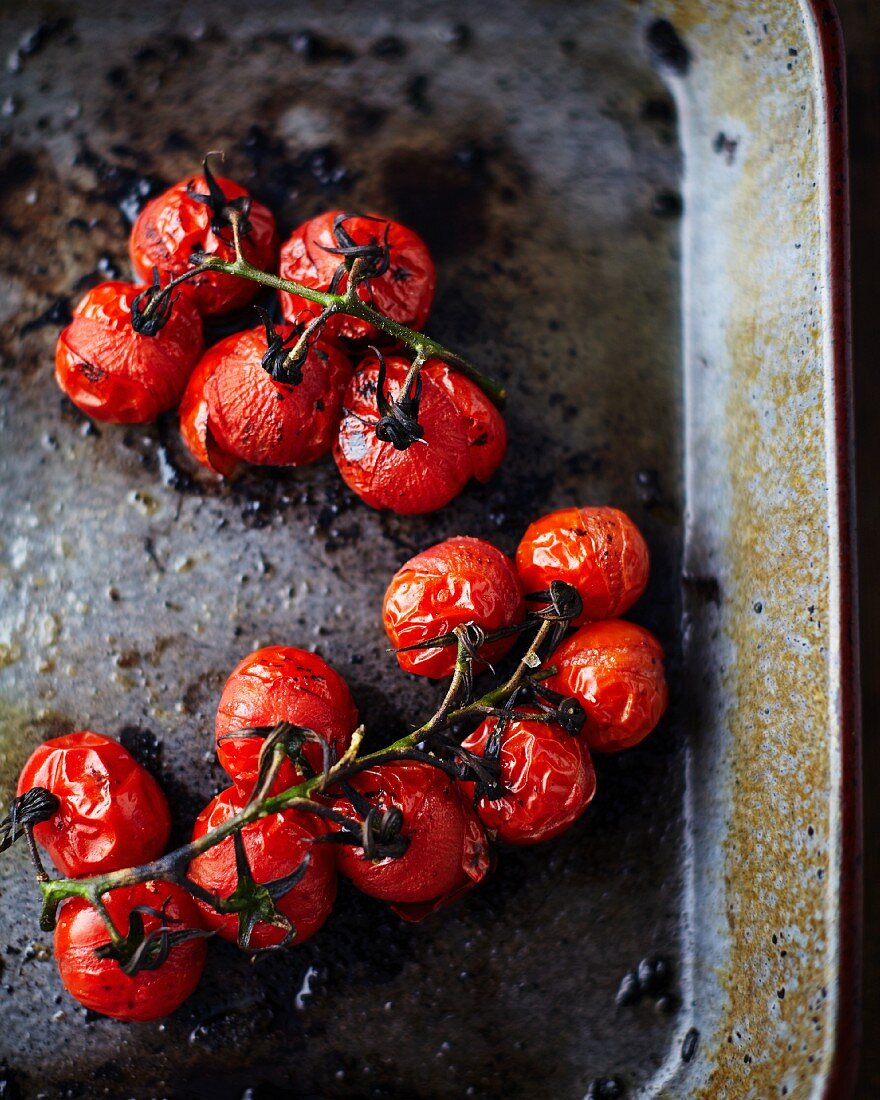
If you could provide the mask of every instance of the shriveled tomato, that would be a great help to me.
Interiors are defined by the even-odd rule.
[[[642,741],[656,726],[667,706],[668,692],[665,678],[663,650],[656,638],[646,629],[622,620],[607,620],[584,625],[554,652],[549,662],[559,670],[545,682],[547,687],[578,699],[587,713],[582,735],[592,751],[611,752],[632,747]]]
[[[166,958],[157,969],[145,969],[131,976],[125,974],[118,960],[98,957],[95,951],[108,944],[110,938],[107,927],[96,909],[85,899],[71,898],[61,906],[54,937],[55,954],[63,984],[76,1000],[90,1010],[124,1021],[148,1021],[167,1016],[182,1004],[194,991],[201,977],[206,957],[206,944],[204,938],[194,938],[172,944]],[[175,884],[157,880],[108,892],[102,900],[117,929],[124,935],[128,934],[131,914],[135,907],[146,907],[161,915],[142,913],[144,934],[148,935],[164,924],[173,932],[202,928],[198,907],[188,893]]]
[[[275,908],[293,925],[294,937],[286,942],[300,944],[315,934],[331,913],[336,895],[336,860],[330,845],[314,842],[327,831],[316,815],[289,810],[271,814],[245,826],[241,831],[251,875],[255,883],[270,886],[292,875],[308,856],[308,864],[301,878],[291,887],[274,898]],[[199,886],[225,899],[234,893],[238,881],[233,841],[231,837],[210,848],[191,863],[188,874]],[[227,821],[246,806],[247,795],[231,786],[214,798],[197,818],[193,833],[194,840]],[[220,913],[199,899],[205,922],[225,939],[236,942],[239,931],[239,919],[235,913]],[[249,941],[250,948],[259,949],[282,943],[289,930],[261,919],[253,927]]]
[[[383,622],[390,641],[398,649],[438,637],[465,623],[474,622],[488,633],[521,622],[526,615],[521,588],[512,560],[490,543],[477,538],[460,536],[445,540],[410,559],[395,574],[386,592],[383,605]],[[445,677],[453,673],[458,646],[447,646],[397,652],[398,662],[403,670],[431,677]],[[513,635],[481,647],[480,655],[488,664],[498,660],[508,652],[517,638]]]
[[[629,609],[644,592],[649,576],[649,555],[646,543],[638,528],[624,512],[612,507],[572,507],[550,513],[530,525],[517,549],[516,564],[526,592],[546,590],[553,579],[564,581],[576,588],[583,602],[583,610],[573,624],[619,616]]]
[[[237,205],[244,217],[241,240],[244,257],[257,269],[272,270],[276,259],[278,242],[274,217],[264,205],[251,198],[245,189],[230,179],[214,176],[207,162],[204,173],[182,180],[148,203],[135,221],[130,237],[130,253],[133,266],[139,278],[148,280],[154,267],[159,270],[163,283],[182,274],[195,265],[200,255],[216,256],[229,261],[235,260],[232,231],[227,209]],[[184,285],[203,315],[223,314],[246,305],[256,296],[260,286],[253,281],[210,270],[197,276]]]
[[[348,746],[357,723],[357,711],[347,685],[341,676],[318,655],[294,647],[270,645],[247,655],[232,672],[222,692],[215,724],[218,758],[223,767],[243,793],[250,795],[257,776],[261,739],[230,736],[237,731],[252,727],[272,727],[284,721],[313,730],[326,740],[338,757]],[[301,771],[286,760],[278,774],[277,787],[289,786],[303,779]],[[302,752],[315,772],[321,771],[323,756],[320,744],[307,743]]]
[[[464,893],[484,877],[491,863],[485,831],[471,807],[461,798],[455,781],[438,768],[414,760],[377,765],[356,775],[349,781],[356,794],[357,806],[344,796],[334,803],[334,809],[350,818],[363,820],[366,803],[382,812],[397,810],[403,815],[399,827],[377,838],[375,858],[366,858],[363,846],[339,845],[338,867],[363,893],[392,903],[392,909],[405,919],[418,920]],[[397,845],[406,849],[396,859],[382,852]]]
[[[33,787],[48,788],[61,802],[53,817],[35,826],[34,834],[60,872],[72,878],[98,874],[153,860],[162,853],[170,833],[170,816],[166,799],[156,781],[119,742],[95,732],[79,731],[43,742],[32,754],[20,773],[17,791],[19,795]]]
[[[329,452],[337,432],[341,411],[343,389],[351,377],[351,366],[346,356],[332,343],[320,340],[313,345],[302,368],[302,381],[294,386],[275,383],[260,363],[268,348],[264,329],[256,328],[226,337],[204,354],[193,390],[201,381],[207,419],[205,434],[226,454],[254,464],[276,466],[297,466],[312,462]],[[284,338],[292,336],[293,330],[285,327],[278,332]]]
[[[116,281],[102,283],[90,290],[75,308],[71,323],[60,333],[56,349],[56,378],[60,387],[80,410],[96,420],[123,423],[145,423],[177,405],[203,349],[201,317],[193,304],[184,294],[177,298],[163,327],[154,335],[141,335],[132,328],[132,302],[148,288]]]
[[[279,275],[321,291],[328,291],[345,256],[338,249],[353,248],[373,246],[376,262],[384,272],[359,288],[358,296],[388,317],[411,328],[421,329],[427,318],[435,293],[436,278],[434,265],[426,245],[418,235],[401,224],[376,215],[345,217],[344,211],[332,211],[313,218],[298,227],[281,247]],[[387,342],[388,338],[373,326],[349,314],[330,317],[325,330],[328,334],[347,340],[365,342]],[[318,314],[322,306],[283,291],[280,295],[282,311],[287,320],[293,323]],[[340,294],[346,290],[348,277],[343,271],[335,288]]]
[[[216,356],[203,355],[190,378],[180,404],[179,411],[181,437],[190,453],[202,466],[228,479],[235,474],[238,465],[234,456],[223,450],[214,437],[209,421],[206,385],[220,363]]]
[[[423,438],[401,450],[377,437],[377,391],[380,373],[379,359],[371,353],[360,362],[343,399],[344,413],[333,454],[343,479],[356,494],[373,508],[389,509],[402,514],[421,514],[439,509],[456,497],[472,477],[485,482],[499,466],[506,450],[507,434],[502,415],[475,384],[437,360],[429,360],[421,372],[422,387],[417,420],[424,430]],[[400,396],[410,364],[403,357],[386,357],[388,397],[393,401]]]
[[[498,737],[500,742],[497,758],[499,765],[498,781],[506,793],[499,798],[478,797],[477,811],[483,823],[502,840],[512,844],[534,844],[550,839],[567,829],[583,813],[595,794],[596,780],[589,752],[579,740],[554,723],[515,717],[504,724]],[[463,743],[463,748],[479,755],[485,755],[491,736],[497,729],[499,719],[490,716]],[[475,782],[462,782],[461,786],[467,797],[474,799]]]

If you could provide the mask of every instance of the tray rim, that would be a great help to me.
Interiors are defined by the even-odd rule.
[[[853,384],[851,330],[850,213],[846,62],[842,24],[833,0],[807,0],[821,54],[830,188],[828,222],[830,329],[832,341],[832,396],[835,419],[834,450],[836,469],[837,525],[831,533],[835,543],[840,596],[839,630],[841,751],[840,768],[840,837],[841,853],[838,1010],[834,1024],[834,1043],[831,1067],[823,1086],[823,1096],[831,1100],[854,1093],[861,1043],[861,979],[863,931],[861,713],[855,497]]]

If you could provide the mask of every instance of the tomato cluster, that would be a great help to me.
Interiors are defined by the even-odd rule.
[[[208,269],[169,287],[208,256],[234,262],[236,232],[244,259],[255,268],[322,292],[344,293],[357,261],[356,296],[393,321],[419,331],[427,319],[435,294],[436,271],[427,246],[413,230],[380,215],[329,211],[300,224],[280,247],[273,214],[231,179],[215,176],[206,157],[203,174],[180,181],[147,204],[131,228],[130,255],[138,285],[109,281],[89,290],[58,339],[55,375],[63,391],[87,416],[108,422],[143,423],[178,407],[182,440],[196,462],[224,478],[234,476],[239,463],[278,467],[303,466],[332,452],[344,481],[372,507],[420,514],[445,506],[473,478],[485,482],[500,465],[506,446],[505,422],[480,387],[437,361],[429,361],[406,394],[403,383],[411,364],[398,354],[383,358],[397,346],[363,319],[340,313],[322,319],[295,364],[288,355],[322,307],[300,296],[281,291],[276,306],[286,323],[275,326],[268,315],[205,349],[202,320],[237,315],[257,297],[258,282]]]
[[[467,713],[471,727],[432,748],[429,735],[405,751],[390,750],[361,761],[356,755],[358,712],[345,680],[319,655],[289,646],[266,646],[246,656],[232,671],[221,693],[214,727],[218,759],[232,781],[198,815],[183,864],[165,862],[169,875],[106,891],[103,915],[84,897],[71,897],[61,906],[54,943],[62,980],[74,997],[96,1011],[122,1019],[147,1020],[173,1011],[196,986],[205,960],[204,936],[216,934],[252,951],[305,942],[323,926],[335,906],[338,874],[409,921],[420,920],[473,888],[491,869],[493,842],[530,846],[558,836],[583,814],[597,791],[591,752],[614,752],[637,744],[655,727],[668,703],[661,646],[646,629],[613,616],[636,601],[648,581],[648,553],[642,536],[627,515],[610,508],[581,508],[552,513],[529,527],[513,560],[483,539],[453,537],[407,560],[391,581],[383,605],[383,620],[403,670],[429,677],[453,675],[450,691],[466,682],[469,699],[475,675],[506,657],[519,632],[534,626],[550,648],[542,665],[537,638],[526,662],[530,676],[507,681],[503,699],[487,695]],[[46,742],[28,759],[19,779],[19,801],[35,794],[55,800],[33,826],[33,834],[65,876],[83,879],[158,859],[170,833],[168,807],[156,782],[117,741],[85,730]],[[309,796],[273,803],[286,790],[311,779]],[[559,611],[559,584],[569,594],[566,613]],[[121,942],[109,942],[108,916]]]

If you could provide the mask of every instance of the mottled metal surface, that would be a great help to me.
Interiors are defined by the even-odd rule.
[[[563,839],[531,852],[505,852],[493,880],[452,911],[413,929],[347,890],[325,931],[301,949],[252,967],[227,945],[216,945],[200,992],[166,1023],[128,1027],[87,1017],[65,996],[44,950],[22,852],[0,866],[1,1052],[23,1094],[273,1096],[582,1096],[595,1075],[618,1074],[631,1093],[741,1097],[814,1094],[832,1054],[837,919],[835,626],[838,610],[829,490],[834,484],[823,213],[827,206],[819,65],[813,36],[794,0],[764,3],[760,18],[741,5],[508,2],[482,12],[445,0],[383,13],[373,5],[225,4],[172,5],[42,4],[4,8],[3,56],[44,18],[49,29],[3,78],[0,430],[0,774],[7,797],[21,762],[42,736],[71,728],[150,731],[161,743],[159,771],[173,804],[178,839],[222,778],[211,753],[213,711],[225,674],[246,650],[268,641],[315,646],[347,676],[369,727],[393,735],[430,706],[438,689],[406,679],[387,658],[377,612],[389,574],[412,551],[452,533],[484,534],[511,551],[528,520],[549,506],[586,500],[625,506],[643,526],[653,550],[653,581],[635,617],[657,631],[669,651],[675,701],[662,730],[642,748],[599,764],[599,792],[590,815]],[[125,214],[145,178],[166,183],[188,172],[205,148],[226,148],[231,170],[279,212],[283,230],[329,204],[372,206],[409,220],[435,246],[441,280],[430,331],[504,377],[510,388],[511,455],[498,477],[432,518],[398,520],[363,509],[341,486],[331,462],[298,473],[256,474],[222,489],[185,467],[173,421],[145,429],[91,428],[59,398],[50,371],[56,326],[24,328],[89,273],[125,265]],[[614,994],[625,971],[651,951],[671,956],[682,1002],[666,1015],[647,1003],[615,1010]],[[686,162],[684,303],[680,292],[677,116],[661,76],[676,93]],[[701,1032],[692,1060],[681,1061],[682,1041],[693,1026]],[[660,15],[673,21],[682,43],[650,24]],[[683,501],[687,502],[687,548],[682,586]]]

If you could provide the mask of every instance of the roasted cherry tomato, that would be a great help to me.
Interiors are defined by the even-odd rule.
[[[623,511],[608,507],[572,507],[548,514],[529,526],[517,550],[516,564],[526,593],[547,589],[552,579],[564,581],[576,588],[583,602],[583,612],[572,623],[576,626],[588,621],[616,617],[628,610],[644,592],[649,575],[649,554],[644,538],[632,520]]]
[[[261,739],[226,736],[251,727],[272,727],[284,721],[313,730],[328,742],[336,756],[340,756],[348,746],[357,722],[357,712],[347,685],[341,676],[316,654],[292,647],[271,645],[251,653],[236,666],[224,687],[218,709],[215,728],[219,762],[244,794],[250,794],[257,776]],[[284,761],[276,783],[281,789],[302,780],[302,772],[290,762]],[[316,774],[322,769],[323,751],[318,743],[307,743],[302,752]]]
[[[84,899],[71,898],[61,906],[54,938],[55,955],[64,987],[81,1005],[103,1015],[126,1021],[147,1021],[166,1016],[180,1006],[194,991],[201,977],[206,957],[206,944],[204,938],[193,938],[172,944],[166,958],[157,969],[144,969],[131,976],[125,974],[117,960],[96,956],[96,950],[108,944],[110,939],[106,925],[96,909]],[[129,921],[133,909],[144,906],[163,916],[142,913],[144,934],[149,935],[164,924],[171,933],[203,928],[198,907],[187,892],[175,884],[157,880],[115,890],[103,896],[103,901],[116,928],[125,935],[129,933]]]
[[[244,217],[241,240],[244,257],[257,269],[272,270],[277,254],[276,222],[268,208],[250,197],[245,189],[229,179],[214,176],[207,162],[204,174],[182,180],[148,203],[135,221],[130,238],[130,253],[133,266],[139,278],[149,281],[153,268],[158,268],[163,283],[184,273],[197,263],[199,255],[214,256],[230,261],[235,259],[232,230],[227,212],[230,206],[237,207]],[[260,285],[250,280],[209,270],[183,284],[203,315],[223,314],[246,305],[257,295]]]
[[[298,227],[281,247],[279,275],[320,291],[328,291],[346,256],[338,249],[373,250],[370,260],[383,272],[359,288],[359,297],[390,318],[411,328],[421,329],[427,318],[434,296],[436,281],[434,265],[426,245],[418,235],[399,223],[375,215],[346,217],[343,211],[332,211],[313,218]],[[367,342],[389,341],[387,337],[370,324],[349,315],[337,315],[329,319],[326,328],[328,334],[347,340]],[[301,297],[282,292],[280,296],[283,315],[292,323],[317,315],[322,307]],[[344,269],[334,290],[342,294],[347,286],[347,273]]]
[[[418,418],[425,435],[402,450],[376,436],[379,362],[375,355],[367,355],[358,366],[343,399],[344,413],[333,454],[342,477],[352,490],[371,507],[407,514],[421,514],[439,509],[456,497],[472,477],[484,483],[500,465],[506,449],[507,437],[502,415],[475,384],[437,360],[429,360],[421,372],[422,388]],[[410,365],[403,357],[387,357],[388,399],[398,398]]]
[[[596,780],[589,752],[579,740],[552,723],[524,718],[515,718],[504,724],[499,735],[499,769],[498,780],[506,793],[500,798],[479,797],[476,808],[482,822],[502,840],[512,844],[534,844],[556,837],[581,816],[595,794]],[[479,755],[485,755],[491,736],[497,729],[498,719],[490,716],[463,743],[463,748]],[[460,785],[468,798],[474,798],[475,782],[464,782]]]
[[[162,853],[169,837],[170,817],[167,802],[156,780],[115,740],[93,732],[80,731],[43,742],[26,762],[18,780],[18,795],[38,786],[50,790],[61,802],[52,818],[35,826],[34,835],[49,854],[57,869],[70,878],[99,874],[150,861]]]
[[[314,842],[327,832],[318,816],[289,810],[282,813],[274,813],[245,826],[241,832],[252,878],[256,883],[269,886],[293,874],[307,857],[308,863],[302,877],[291,887],[273,899],[276,908],[294,927],[294,937],[286,942],[300,944],[316,933],[331,913],[336,895],[336,868],[335,855],[330,845]],[[235,891],[238,880],[233,840],[231,836],[194,859],[189,869],[190,877],[203,888],[222,897],[228,897]],[[220,825],[244,808],[248,797],[233,786],[215,797],[196,819],[193,835],[194,840]],[[239,929],[238,915],[231,913],[222,914],[199,900],[206,924],[224,938],[236,943]],[[289,929],[260,920],[250,935],[249,948],[260,949],[279,944],[289,933]]]
[[[262,327],[232,334],[206,351],[188,387],[181,410],[181,423],[185,441],[196,438],[192,450],[195,457],[214,469],[219,456],[223,462],[238,459],[257,465],[296,466],[311,463],[329,451],[337,433],[341,412],[343,390],[352,375],[348,358],[332,343],[320,340],[313,345],[302,368],[302,381],[294,386],[275,383],[260,363],[267,350],[267,337]],[[277,331],[283,339],[293,335],[293,330],[286,327]],[[208,440],[220,451],[209,450]]]
[[[641,742],[655,727],[666,709],[668,694],[663,665],[664,653],[657,639],[644,628],[622,620],[606,620],[585,625],[563,643],[553,654],[549,663],[556,666],[558,672],[546,680],[546,687],[578,699],[587,712],[583,736],[592,751],[611,752],[629,748]]]
[[[379,765],[361,772],[350,780],[357,804],[344,797],[335,802],[333,809],[360,823],[369,804],[381,811],[400,810],[403,822],[398,831],[377,838],[376,858],[365,858],[364,848],[354,845],[338,846],[338,867],[363,893],[392,903],[393,910],[406,919],[418,920],[467,891],[487,874],[490,861],[488,845],[483,827],[471,807],[461,798],[455,781],[439,769],[425,763],[405,761]],[[382,854],[389,847],[406,846],[397,858]]]
[[[147,289],[121,282],[105,282],[91,289],[76,307],[71,323],[60,333],[56,349],[56,378],[60,387],[80,410],[96,420],[123,423],[142,423],[150,421],[177,405],[203,349],[201,318],[193,303],[183,294],[175,300],[165,325],[153,336],[136,333],[131,325],[132,305],[135,297]]]
[[[448,539],[408,560],[394,576],[384,597],[383,622],[390,641],[398,649],[438,637],[465,623],[474,622],[488,633],[521,622],[526,615],[521,588],[512,562],[505,554],[484,540],[461,536]],[[437,678],[451,675],[456,661],[457,644],[397,652],[400,668],[413,673]],[[487,664],[501,659],[510,649],[517,638],[513,635],[483,646],[479,654]]]
[[[223,450],[214,437],[209,422],[206,385],[219,364],[216,356],[206,355],[201,358],[189,380],[179,407],[180,429],[182,438],[191,455],[202,465],[213,472],[227,478],[234,476],[238,465],[234,456]]]

